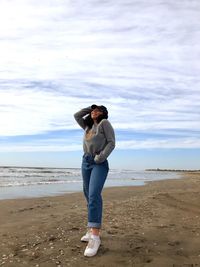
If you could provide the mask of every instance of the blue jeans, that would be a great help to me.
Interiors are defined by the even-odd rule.
[[[88,227],[93,228],[101,228],[102,218],[102,209],[103,203],[101,194],[109,169],[108,161],[106,159],[104,162],[100,163],[99,164],[95,163],[94,158],[89,154],[85,153],[83,156],[82,163],[82,167],[83,187],[83,191],[87,202],[88,214]]]

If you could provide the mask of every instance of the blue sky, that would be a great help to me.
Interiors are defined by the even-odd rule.
[[[200,169],[200,45],[200,2],[196,0],[173,1],[169,0],[138,1],[134,0],[84,1],[59,0],[55,1],[21,0],[2,1],[0,3],[0,144],[0,165],[68,167],[79,167],[81,162],[83,133],[72,117],[75,112],[94,103],[107,106],[109,113],[109,119],[115,129],[116,137],[116,149],[109,158],[111,168],[143,169],[148,168],[167,168]]]

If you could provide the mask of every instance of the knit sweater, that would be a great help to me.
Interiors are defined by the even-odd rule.
[[[92,111],[91,107],[87,107],[82,109],[74,114],[74,117],[78,124],[84,129],[83,146],[84,153],[88,153],[92,155],[94,157],[94,161],[98,164],[99,163],[101,163],[106,160],[113,150],[115,146],[115,137],[114,130],[110,122],[106,119],[101,120],[99,124],[94,123],[91,129],[85,124],[84,117]]]

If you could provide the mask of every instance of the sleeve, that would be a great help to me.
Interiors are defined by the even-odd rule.
[[[100,153],[101,154],[96,155],[94,159],[96,163],[100,163],[107,159],[107,158],[111,153],[115,147],[115,135],[114,130],[110,122],[106,119],[105,119],[102,124],[102,125],[107,143],[105,147]]]
[[[85,129],[87,125],[86,125],[84,120],[83,117],[88,114],[92,111],[91,107],[90,106],[86,108],[84,108],[74,114],[74,117],[78,124],[84,129]]]

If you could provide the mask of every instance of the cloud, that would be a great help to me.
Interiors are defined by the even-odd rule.
[[[5,142],[1,144],[1,152],[13,152],[11,153],[18,152],[61,152],[78,151],[82,151],[82,144],[80,143],[80,139],[73,138],[73,141],[68,139],[63,139],[50,139],[33,141],[27,142],[17,142],[15,143]],[[200,149],[200,140],[197,136],[192,138],[177,138],[155,139],[149,138],[141,140],[118,140],[115,148],[119,150],[149,149]]]
[[[179,138],[177,139],[167,139],[159,140],[151,139],[136,141],[137,140],[127,141],[119,141],[118,145],[118,149],[199,149],[200,147],[200,139],[198,138],[188,138],[182,139],[184,138]]]
[[[82,77],[86,74],[102,78],[105,74],[117,76],[124,73],[130,77],[138,77],[142,78],[145,76],[146,80],[165,77],[166,72],[159,69],[163,68],[168,69],[172,77],[178,78],[180,73],[192,75],[199,70],[199,64],[197,60],[200,49],[196,42],[199,37],[198,28],[198,0],[189,5],[187,0],[176,9],[177,3],[170,6],[166,3],[155,0],[150,5],[144,2],[132,1],[110,1],[106,4],[96,1],[87,1],[83,8],[82,1],[57,1],[56,4],[43,1],[22,1],[12,1],[1,1],[1,28],[0,32],[2,37],[1,47],[1,69],[5,75],[11,78],[25,77],[29,79],[50,79],[61,79],[67,76]],[[185,60],[187,64],[183,67]],[[189,16],[189,20],[184,18]],[[157,15],[153,16],[155,11]]]
[[[83,107],[89,106],[91,103],[95,103],[97,99],[99,103],[103,103],[108,106],[111,121],[116,129],[127,129],[137,131],[143,131],[180,130],[184,131],[189,129],[199,131],[200,127],[198,122],[199,118],[199,104],[200,96],[195,94],[189,95],[182,90],[182,95],[176,96],[162,96],[161,93],[158,94],[146,91],[145,97],[142,96],[139,91],[133,91],[133,96],[126,97],[126,91],[121,91],[121,97],[112,98],[116,91],[114,89],[107,92],[106,97],[97,98],[93,95],[83,94],[78,97],[73,95],[72,91],[65,89],[59,91],[43,89],[42,84],[36,84],[32,89],[33,85],[29,86],[24,86],[27,88],[5,90],[1,89],[1,99],[0,97],[1,113],[0,122],[2,126],[0,130],[1,136],[7,136],[40,134],[51,131],[77,129],[78,127],[74,121],[73,114],[78,110]]]
[[[127,140],[126,136],[119,134],[118,149],[139,147],[143,148],[154,147],[191,147],[198,146],[198,135],[200,131],[200,80],[199,76],[200,68],[199,58],[200,54],[199,14],[200,8],[199,1],[184,1],[183,3],[155,0],[150,3],[143,1],[86,1],[83,6],[81,1],[51,1],[14,0],[0,2],[0,56],[1,60],[0,71],[0,135],[2,139],[6,137],[33,136],[26,144],[12,142],[11,147],[7,142],[3,150],[55,150],[82,149],[78,137],[75,144],[67,144],[71,137],[70,132],[74,130],[81,130],[74,120],[73,115],[77,110],[95,103],[107,105],[109,112],[109,118],[117,132],[124,130],[131,135],[132,140]],[[49,136],[55,131],[65,131],[66,139],[61,143],[57,141],[43,145],[38,140],[37,135],[43,135],[46,140],[50,140]],[[146,134],[140,142],[135,143],[135,133]],[[157,142],[158,133],[163,137]],[[152,133],[156,135],[153,139],[149,137]],[[34,143],[35,137],[39,143]]]

